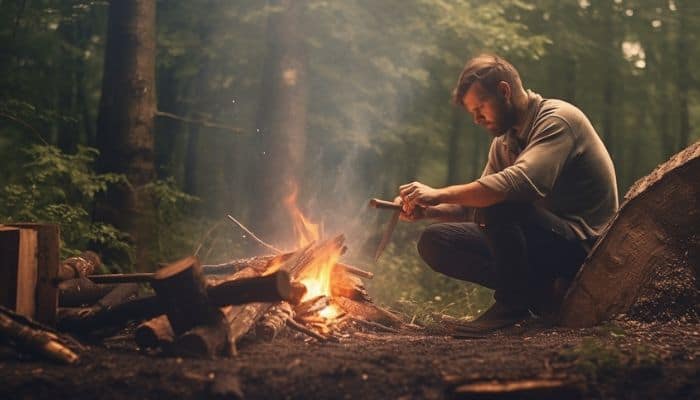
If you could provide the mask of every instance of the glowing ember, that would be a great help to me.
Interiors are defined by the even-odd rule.
[[[322,295],[331,298],[331,273],[340,256],[340,250],[335,249],[324,254],[320,254],[304,270],[298,280],[307,287],[307,292],[301,301],[306,301]],[[319,225],[311,222],[304,216],[297,206],[297,199],[298,191],[295,185],[290,195],[286,198],[284,202],[292,218],[298,247],[303,247],[314,241],[318,241],[321,236]],[[319,312],[319,316],[329,319],[334,318],[342,312],[334,305],[330,305]]]

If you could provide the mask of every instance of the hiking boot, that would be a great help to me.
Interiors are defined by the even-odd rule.
[[[529,310],[525,307],[518,307],[508,306],[502,303],[496,302],[492,306],[476,319],[470,322],[460,324],[455,327],[456,335],[467,334],[481,334],[493,332],[493,331],[511,326],[530,317]]]

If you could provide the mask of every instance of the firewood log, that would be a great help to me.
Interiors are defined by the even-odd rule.
[[[295,253],[282,263],[279,269],[288,271],[290,275],[293,279],[297,278],[312,261],[317,257],[328,254],[333,251],[341,251],[345,239],[342,234],[334,238],[318,244],[313,243]],[[229,339],[231,343],[235,343],[251,329],[255,324],[270,308],[273,305],[269,303],[256,303],[243,306],[239,308],[231,308],[224,314],[229,327]],[[233,347],[231,351],[236,351]]]
[[[270,309],[258,322],[256,326],[256,336],[264,340],[269,341],[273,340],[286,326],[288,320],[294,318],[294,311],[289,303],[285,302],[280,302],[270,308]]]
[[[116,285],[99,285],[84,277],[78,277],[80,278],[66,280],[59,283],[58,288],[58,302],[60,307],[77,307],[94,303],[106,295],[116,287]]]
[[[144,348],[166,347],[174,342],[175,335],[169,322],[166,315],[161,315],[157,317],[141,323],[137,328],[135,332],[135,341],[139,347]]]
[[[193,327],[199,325],[214,324],[222,317],[216,307],[209,302],[204,279],[199,262],[195,257],[186,257],[157,271],[152,285],[176,335],[182,334]]]
[[[212,274],[206,277],[210,289],[224,282],[247,278],[259,277],[265,270],[264,266],[275,262],[281,257],[271,256],[269,257],[256,257],[240,260],[235,260],[222,267],[215,271],[208,271]],[[175,335],[166,316],[162,315],[144,322],[138,327],[135,333],[135,340],[138,345],[145,348],[154,347],[171,347],[175,341]],[[194,330],[182,335],[187,337],[183,343],[178,344],[190,347],[198,347],[205,352],[209,352],[195,336],[202,334],[206,336],[209,332],[201,332],[201,330]],[[224,319],[228,321],[232,312],[241,308],[240,306],[227,306],[221,308]],[[235,353],[235,349],[228,338],[223,352],[231,355]],[[218,275],[227,269],[234,272],[233,274],[225,275]]]
[[[374,304],[366,302],[361,302],[342,297],[333,298],[333,301],[350,315],[369,321],[377,322],[392,327],[400,327],[403,323],[400,318],[393,313]]]
[[[6,337],[22,348],[54,360],[69,364],[77,361],[79,357],[69,348],[58,341],[55,336],[44,331],[36,329],[23,325],[4,314],[0,312],[0,337]]]
[[[340,296],[359,301],[371,302],[372,301],[361,279],[357,276],[349,273],[346,269],[340,268],[334,268],[334,269],[331,275],[331,287],[333,296]]]

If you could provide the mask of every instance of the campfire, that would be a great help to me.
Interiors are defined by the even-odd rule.
[[[362,279],[371,279],[373,274],[356,267],[342,263],[340,259],[347,249],[343,234],[324,240],[321,227],[307,219],[296,206],[296,189],[284,202],[293,219],[297,250],[282,251],[260,240],[231,216],[228,217],[275,254],[235,260],[218,265],[200,265],[196,257],[188,257],[159,269],[155,274],[145,274],[156,293],[123,302],[118,301],[96,314],[81,312],[63,313],[61,325],[65,330],[80,331],[103,328],[105,324],[113,324],[117,321],[142,320],[135,331],[135,341],[141,349],[162,349],[171,354],[200,356],[235,355],[237,343],[244,337],[260,340],[273,340],[284,332],[320,342],[345,340],[350,337],[351,333],[368,329],[394,332],[401,322],[394,314],[373,304],[366,290]]]
[[[299,289],[303,294],[296,305],[284,302],[275,305],[257,322],[256,335],[263,339],[272,340],[286,326],[322,341],[338,339],[349,336],[342,331],[350,323],[358,323],[389,331],[393,329],[374,321],[389,319],[390,325],[398,322],[391,314],[373,305],[360,277],[371,278],[372,274],[338,262],[345,250],[344,235],[322,242],[323,231],[320,225],[312,222],[297,207],[297,191],[295,187],[291,194],[283,201],[292,219],[297,248],[309,254],[304,256],[300,268],[295,266],[289,269],[295,271],[293,279]],[[264,274],[273,272],[281,268],[282,262],[277,258],[270,263],[269,268]]]
[[[296,204],[297,193],[295,189],[284,202],[292,217],[296,241],[296,250],[282,251],[264,242],[232,217],[228,217],[274,254],[234,260],[218,265],[201,265],[196,257],[190,256],[164,266],[154,273],[91,275],[101,261],[96,254],[90,252],[64,260],[51,275],[55,276],[36,298],[54,298],[53,302],[38,303],[36,309],[58,317],[57,328],[81,335],[96,334],[103,336],[121,332],[135,321],[134,339],[139,348],[162,350],[170,354],[211,357],[219,355],[235,355],[237,346],[243,337],[255,340],[273,340],[284,332],[320,342],[344,340],[365,329],[395,332],[403,322],[394,314],[374,304],[366,291],[363,279],[371,279],[373,274],[340,261],[346,250],[344,235],[324,239],[321,226],[310,221],[301,213]],[[43,328],[31,325],[20,316],[11,314],[14,325],[6,320],[6,328],[20,339],[54,358],[73,363],[77,358],[58,344],[56,335],[44,332]],[[55,248],[42,243],[42,252],[51,250],[53,259],[58,259],[58,230],[48,227],[42,240],[53,243]],[[139,283],[149,283],[156,293],[139,294]],[[34,293],[26,293],[26,297],[35,298]]]

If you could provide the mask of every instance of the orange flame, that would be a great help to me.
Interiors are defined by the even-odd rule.
[[[321,235],[319,225],[309,222],[297,206],[298,187],[293,185],[292,193],[283,201],[292,218],[298,248],[303,247],[314,241],[319,240]]]
[[[331,298],[331,273],[340,256],[339,250],[327,251],[327,254],[319,254],[304,270],[298,280],[307,287],[306,295],[301,300],[306,301],[321,295]],[[294,185],[291,194],[283,201],[292,219],[298,248],[303,247],[314,241],[318,241],[321,237],[321,232],[320,225],[310,222],[297,207],[297,203],[298,187]],[[333,318],[341,313],[333,304],[325,308],[319,313],[322,317],[329,318]]]

